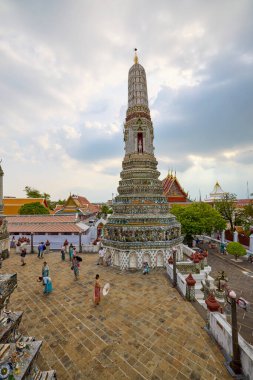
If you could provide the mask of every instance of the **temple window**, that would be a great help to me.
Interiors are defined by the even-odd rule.
[[[137,145],[138,153],[143,153],[143,134],[142,132],[138,132],[137,137]]]

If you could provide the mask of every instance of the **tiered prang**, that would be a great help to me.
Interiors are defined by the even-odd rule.
[[[152,267],[163,267],[167,261],[172,249],[176,247],[180,250],[179,244],[182,242],[181,227],[174,216],[169,213],[169,206],[166,198],[163,194],[163,187],[159,177],[160,173],[157,169],[157,161],[154,155],[153,141],[154,137],[153,127],[148,106],[148,100],[145,70],[135,57],[135,64],[129,69],[128,86],[128,107],[124,129],[125,155],[122,165],[121,179],[118,188],[118,193],[113,202],[113,213],[109,218],[104,230],[103,244],[106,249],[106,256],[111,255],[113,264],[121,269],[141,269],[145,261]]]

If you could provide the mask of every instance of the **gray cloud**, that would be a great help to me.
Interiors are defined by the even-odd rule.
[[[156,121],[157,126],[156,139],[162,152],[169,152],[169,156],[181,156],[183,151],[188,154],[194,154],[206,156],[214,156],[225,150],[232,150],[239,146],[244,146],[252,143],[253,137],[253,130],[252,126],[253,114],[252,102],[253,96],[253,81],[252,74],[253,64],[239,64],[237,54],[231,55],[224,54],[212,62],[204,74],[208,74],[208,79],[204,81],[198,86],[184,89],[175,95],[170,89],[164,87],[159,93],[152,107],[159,111],[160,116]]]
[[[115,162],[124,156],[122,126],[124,122],[127,97],[127,75],[132,59],[132,49],[138,46],[140,59],[146,70],[151,107],[154,111],[155,145],[156,156],[162,158],[158,166],[163,172],[172,167],[188,179],[187,174],[195,165],[190,155],[202,157],[201,167],[206,172],[205,182],[210,181],[210,189],[217,172],[226,180],[224,188],[232,187],[231,191],[239,193],[236,188],[238,168],[242,176],[251,169],[252,131],[252,109],[253,81],[252,77],[253,53],[253,9],[251,0],[240,1],[226,0],[208,2],[194,1],[183,1],[179,2],[164,0],[149,2],[142,0],[92,2],[77,0],[70,5],[67,0],[54,0],[50,2],[22,1],[9,0],[1,5],[0,44],[0,97],[0,123],[1,151],[8,159],[7,173],[18,166],[19,172],[25,172],[29,163],[30,176],[37,178],[38,166],[43,162],[40,172],[52,180],[51,191],[55,191],[54,181],[55,173],[59,173],[58,184],[62,192],[59,196],[64,197],[68,191],[64,173],[70,162],[75,171],[80,167],[99,165],[99,175],[115,176],[122,169]],[[15,193],[18,186],[17,178],[8,178],[9,193]],[[227,165],[235,165],[233,179],[226,177]],[[224,156],[224,152],[237,151],[234,155]],[[83,194],[87,191],[91,191],[84,183]],[[198,188],[204,185],[198,177]],[[115,188],[115,177],[110,186]],[[76,184],[77,189],[82,189],[82,185]]]

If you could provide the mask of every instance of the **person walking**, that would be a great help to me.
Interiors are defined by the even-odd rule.
[[[49,267],[46,261],[43,263],[42,270],[42,274],[43,284],[45,284],[45,280],[43,280],[47,277],[49,277]]]
[[[101,287],[99,279],[99,274],[96,274],[95,281],[96,279],[94,289],[94,302],[95,306],[99,305],[100,301],[100,297]]]
[[[46,250],[46,246],[44,242],[42,242],[42,246],[41,257],[42,259],[44,257],[44,253]]]
[[[45,284],[44,289],[44,294],[48,294],[52,292],[53,291],[52,282],[51,278],[49,277],[44,277],[44,286]]]
[[[27,249],[23,248],[20,255],[21,257],[21,266],[22,266],[26,265],[25,260],[26,254],[26,250]]]
[[[71,264],[72,262],[73,256],[74,248],[72,244],[72,242],[69,247],[69,260]]]
[[[65,249],[64,244],[61,248],[61,257],[62,261],[65,261]]]
[[[75,278],[75,280],[78,280],[79,278],[79,268],[80,266],[79,262],[76,257],[73,257],[72,261],[72,265],[71,269],[73,269]]]
[[[41,242],[38,247],[38,258],[41,258],[42,256],[43,247],[43,243]]]
[[[99,256],[98,260],[97,265],[103,265],[103,263],[105,252],[103,247],[100,247],[98,254]]]

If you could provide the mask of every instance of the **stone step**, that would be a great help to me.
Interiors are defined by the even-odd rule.
[[[34,375],[32,380],[53,380],[57,379],[56,375],[56,371],[52,370],[48,371],[39,371]]]

